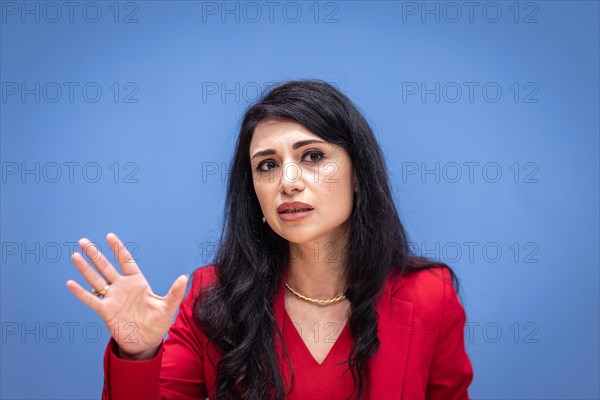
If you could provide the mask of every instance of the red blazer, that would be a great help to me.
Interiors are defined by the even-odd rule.
[[[473,378],[473,371],[464,343],[465,312],[452,285],[448,268],[436,267],[402,277],[392,276],[386,282],[381,299],[376,305],[379,318],[378,328],[379,350],[369,362],[370,385],[364,399],[438,399],[442,400],[469,399],[468,388]],[[192,288],[182,302],[176,319],[154,358],[146,361],[126,361],[115,356],[116,344],[111,337],[104,355],[104,377],[103,400],[130,399],[215,399],[216,366],[220,356],[213,344],[207,345],[207,339],[192,318],[192,302],[199,290],[216,279],[214,265],[196,269],[192,277]],[[284,304],[282,283],[275,304],[275,315],[279,328],[283,329]],[[281,344],[278,340],[276,346],[278,354],[282,355]]]

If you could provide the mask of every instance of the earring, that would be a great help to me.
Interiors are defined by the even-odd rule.
[[[263,215],[262,220],[263,224],[266,223],[266,219]]]

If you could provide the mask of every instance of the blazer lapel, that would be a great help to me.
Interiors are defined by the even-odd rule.
[[[369,388],[369,398],[373,399],[386,398],[400,399],[402,396],[408,351],[411,334],[414,304],[410,302],[393,297],[387,284],[387,290],[385,290],[377,308],[377,312],[379,316],[378,329],[378,336],[380,343],[380,348],[369,362],[370,383]]]

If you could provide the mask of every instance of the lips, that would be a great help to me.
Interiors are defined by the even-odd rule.
[[[277,209],[278,213],[292,213],[302,211],[312,210],[313,208],[310,204],[304,203],[295,201],[297,202],[285,202],[279,205]]]
[[[300,221],[312,215],[313,210],[308,210],[304,209],[307,211],[303,211],[291,212],[285,211],[278,214],[279,218],[283,221],[292,223]]]
[[[306,208],[297,208],[295,209],[290,209],[280,212],[283,213],[294,213],[304,211],[308,211],[312,209]]]

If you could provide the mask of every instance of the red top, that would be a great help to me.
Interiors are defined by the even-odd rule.
[[[453,287],[448,269],[436,267],[401,277],[390,276],[377,303],[379,350],[368,362],[368,375],[364,382],[362,399],[421,399],[468,400],[468,388],[473,378],[473,371],[465,349],[463,332],[466,316]],[[216,367],[221,354],[207,339],[193,319],[192,303],[199,290],[216,279],[214,265],[195,270],[192,279],[192,288],[182,302],[176,319],[154,358],[144,361],[126,361],[115,356],[116,342],[111,338],[105,351],[103,400],[130,399],[215,399],[216,383]],[[295,385],[288,399],[336,399],[349,398],[353,388],[352,376],[345,363],[354,343],[347,322],[322,364],[318,364],[309,351],[284,308],[284,279],[276,296],[274,313],[294,369]],[[280,364],[286,390],[292,385],[286,361]],[[277,338],[275,346],[278,357],[282,360],[281,342]],[[331,332],[324,327],[320,331]]]
[[[347,360],[354,342],[350,332],[348,322],[344,326],[325,359],[319,364],[309,350],[284,307],[284,327],[283,336],[291,362],[294,367],[295,381],[295,386],[289,398],[294,399],[348,399],[352,397],[353,382],[350,370],[347,367]],[[319,336],[323,331],[327,331],[326,336],[337,335],[335,324],[318,329]]]

